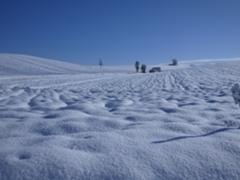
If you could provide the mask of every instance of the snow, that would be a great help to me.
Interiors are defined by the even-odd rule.
[[[28,55],[10,54],[0,54],[0,75],[40,75],[61,74],[68,74],[89,73],[101,73],[100,69],[98,66],[94,65],[90,66],[86,66],[68,63],[61,61],[51,60]],[[116,67],[112,66],[107,66],[103,68],[104,72],[111,72],[115,71],[116,73]],[[128,67],[124,66],[118,67],[117,70],[119,72],[125,71],[123,72],[129,71]]]
[[[0,180],[51,180],[86,179],[192,179],[240,179],[240,135],[240,108],[234,101],[231,90],[232,86],[240,81],[240,61],[231,61],[185,62],[175,67],[161,66],[164,72],[152,74],[130,73],[131,67],[134,72],[134,66],[124,67],[106,67],[105,71],[100,74],[98,67],[93,68],[22,55],[2,54],[0,58],[0,128]]]

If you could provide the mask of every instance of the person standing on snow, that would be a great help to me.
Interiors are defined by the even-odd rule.
[[[142,64],[141,69],[142,73],[146,73],[146,68],[147,68],[145,64]]]
[[[140,64],[139,60],[138,62],[137,60],[135,63],[136,72],[139,72]]]

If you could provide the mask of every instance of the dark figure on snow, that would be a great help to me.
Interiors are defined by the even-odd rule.
[[[137,60],[135,63],[136,72],[139,72],[140,64],[139,60],[138,62]]]
[[[147,68],[145,64],[142,64],[141,69],[142,73],[146,73],[146,68]]]

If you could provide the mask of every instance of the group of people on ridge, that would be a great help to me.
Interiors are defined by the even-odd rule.
[[[135,63],[136,72],[139,72],[140,67],[140,63],[141,62],[137,61]],[[144,64],[142,64],[141,67],[141,71],[142,73],[146,73],[147,66]]]

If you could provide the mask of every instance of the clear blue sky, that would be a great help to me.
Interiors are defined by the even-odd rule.
[[[134,61],[138,60],[147,64],[156,64],[161,62],[165,62],[172,58],[183,59],[219,58],[236,57],[240,57],[240,0],[0,0],[0,53],[21,53],[57,59],[84,64],[91,64],[98,63],[98,59],[101,57],[105,64],[133,64]]]

